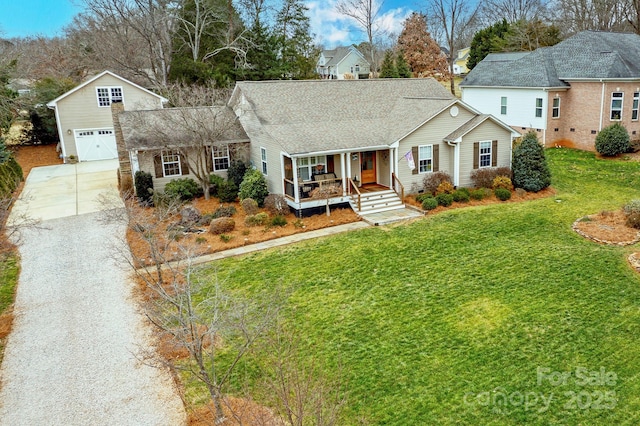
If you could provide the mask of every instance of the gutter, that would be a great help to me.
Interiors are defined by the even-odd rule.
[[[604,79],[600,79],[601,85],[602,83],[601,97],[600,114],[599,127],[599,131],[601,131],[602,130],[603,120],[604,100],[605,88],[605,83]]]

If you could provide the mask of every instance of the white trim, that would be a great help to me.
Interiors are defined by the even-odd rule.
[[[455,143],[454,150],[454,170],[453,183],[456,188],[458,186],[460,181],[459,177],[460,173],[460,143]]]
[[[599,127],[599,131],[602,130],[603,126],[604,106],[605,83],[603,79],[601,79],[602,86],[601,93],[601,105],[600,116]]]
[[[262,147],[260,147],[260,156],[261,158],[260,163],[261,167],[260,169],[261,173],[265,176],[268,176],[268,153],[266,148]],[[263,151],[264,153],[264,159],[263,156]]]
[[[96,86],[95,89],[96,93],[96,97],[98,108],[111,108],[111,104],[114,103],[114,97],[113,93],[114,89],[119,89],[120,92],[119,101],[124,104],[124,93],[123,86]],[[101,96],[104,100],[108,101],[108,105],[101,105],[101,99],[100,90],[107,90],[106,96]]]
[[[631,118],[632,122],[634,121],[638,121],[640,118],[639,113],[640,115],[640,91],[634,91],[633,94]],[[634,114],[635,111],[636,118],[635,119],[633,118]],[[634,106],[634,102],[635,104],[635,109]]]
[[[226,144],[215,145],[211,146],[211,152],[210,150],[212,165],[213,172],[218,172],[227,171],[231,163],[229,148],[229,145],[225,143]],[[227,158],[227,169],[216,169],[216,159],[222,159]],[[226,148],[226,155],[217,157],[215,155],[216,150],[221,148]]]
[[[61,121],[59,115],[59,111],[57,108],[53,110],[55,115],[56,121],[56,126],[58,131],[59,137],[59,143],[61,147],[61,150],[63,158],[67,157],[66,149],[66,145],[63,132],[61,126]]]
[[[345,158],[347,154],[345,153],[340,153],[340,160],[342,179],[342,183],[343,195],[347,195],[347,182],[345,176],[345,166],[346,162]]]
[[[418,158],[414,160],[419,174],[433,173],[434,157],[433,148],[434,144],[427,144],[423,145],[418,145]],[[423,159],[428,162],[430,160],[430,164],[426,163],[430,165],[429,170],[423,171],[420,170],[421,153],[420,152],[422,147],[429,147],[430,149],[430,157],[427,157]]]
[[[443,141],[448,142],[452,142],[456,143],[461,141],[463,137],[475,129],[489,119],[504,129],[510,132],[512,137],[519,137],[523,135],[518,132],[511,127],[507,125],[503,122],[492,115],[487,114],[483,120],[479,121],[476,125],[472,127],[462,134],[455,140],[450,140],[446,138],[443,138]],[[461,127],[470,121],[470,120],[460,126]],[[475,117],[471,119],[472,121]]]
[[[551,119],[560,119],[561,102],[561,98],[559,97],[554,97],[552,103],[552,114]],[[558,116],[554,116],[554,110],[557,109],[558,114],[556,115]],[[556,108],[555,106],[554,107],[556,99],[558,101],[558,105]]]
[[[173,150],[170,149],[166,150],[162,150],[160,155],[161,163],[162,167],[163,177],[169,177],[182,176],[182,172],[181,155],[179,150]],[[177,162],[178,168],[178,174],[174,174],[168,175],[166,173],[165,165],[174,164]],[[165,151],[168,155],[170,154],[177,157],[177,161],[171,161],[165,162]]]
[[[612,91],[611,94],[611,99],[609,113],[610,121],[615,121],[617,122],[622,121],[624,109],[624,91]],[[620,107],[614,110],[613,106],[613,102],[617,100],[621,101],[620,102]],[[619,112],[619,118],[613,118],[614,111]],[[614,97],[614,94],[619,94],[622,95],[618,97]]]
[[[487,168],[488,168],[492,167],[493,151],[493,141],[491,140],[486,140],[482,141],[479,141],[478,150],[478,169]],[[482,151],[482,144],[489,144],[489,150],[488,154],[489,156],[489,160],[488,165],[482,165],[482,157],[487,155],[487,153],[483,154]]]
[[[297,158],[295,157],[290,157],[292,161],[292,168],[294,187],[294,199],[296,203],[300,203],[300,192],[299,183],[296,175],[297,165]]]

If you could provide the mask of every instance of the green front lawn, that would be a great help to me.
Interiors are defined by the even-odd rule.
[[[286,282],[294,287],[286,317],[304,337],[303,351],[330,370],[341,363],[349,394],[343,424],[356,424],[360,416],[377,425],[468,424],[472,425],[565,424],[640,424],[640,278],[626,263],[626,256],[633,248],[606,247],[586,240],[571,231],[571,223],[578,217],[605,209],[616,209],[630,199],[640,198],[640,163],[596,160],[594,154],[562,149],[547,150],[557,196],[524,203],[508,203],[454,210],[390,228],[373,228],[211,264],[203,273],[225,277],[234,290],[250,294],[260,288]],[[594,374],[602,368],[618,376],[603,384],[585,385],[576,374],[576,367]],[[572,372],[565,384],[553,386],[547,376],[554,372]],[[258,360],[246,359],[247,373]],[[546,372],[539,384],[537,373],[539,368]],[[242,378],[251,384],[255,378],[249,373]]]

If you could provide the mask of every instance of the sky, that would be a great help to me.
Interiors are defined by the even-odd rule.
[[[48,37],[63,35],[62,29],[71,23],[74,16],[81,11],[78,0],[0,0],[0,36],[6,38],[34,36],[40,35]],[[366,39],[366,35],[351,19],[339,14],[335,10],[335,5],[338,0],[306,0],[306,4],[309,10],[312,31],[316,36],[316,40],[327,48],[354,43],[358,43]],[[412,11],[417,9],[416,5],[410,1],[394,0],[384,0],[378,19],[381,28],[396,35],[400,33],[403,21]]]

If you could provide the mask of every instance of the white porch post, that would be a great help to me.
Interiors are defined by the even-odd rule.
[[[457,187],[459,186],[459,181],[460,181],[459,177],[460,171],[460,143],[462,142],[457,142],[454,146],[454,186]]]
[[[347,177],[350,178],[351,178],[352,174],[351,167],[351,157],[352,153],[351,152],[347,152],[346,154],[347,172]]]
[[[347,182],[346,177],[349,175],[346,175],[345,160],[346,153],[340,153],[340,157],[342,178],[342,183],[343,195],[344,197],[347,193]]]
[[[394,189],[395,184],[394,181],[393,176],[394,172],[393,163],[394,157],[393,148],[389,148],[389,153],[388,158],[390,163],[389,166],[389,174],[390,172],[389,179],[391,189]]]
[[[292,157],[292,172],[294,188],[294,199],[295,203],[300,203],[299,187],[298,183],[297,170],[297,159],[296,157]]]

